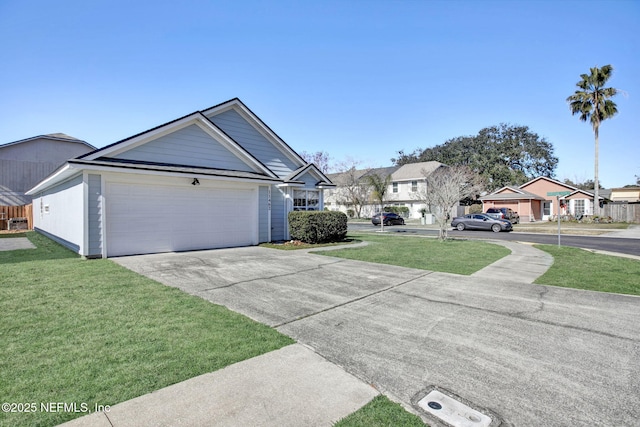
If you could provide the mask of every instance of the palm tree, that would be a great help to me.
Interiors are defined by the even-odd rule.
[[[365,176],[368,183],[372,188],[372,194],[375,199],[380,202],[381,208],[381,214],[384,209],[384,202],[387,194],[388,188],[390,184],[392,179],[391,175],[382,176],[373,172],[372,174]],[[381,228],[383,231],[384,227],[383,222],[381,217]]]
[[[604,87],[611,76],[614,68],[610,65],[606,65],[600,68],[596,67],[590,68],[590,74],[581,74],[581,79],[576,85],[579,89],[572,95],[567,98],[572,115],[578,114],[581,121],[590,121],[592,125],[595,137],[595,158],[594,191],[594,214],[598,213],[599,205],[599,188],[598,169],[599,147],[599,126],[605,120],[614,116],[618,112],[616,104],[609,99],[618,93],[617,89]]]

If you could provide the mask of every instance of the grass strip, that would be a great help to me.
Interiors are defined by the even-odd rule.
[[[4,231],[6,232],[0,232],[0,238],[23,238],[27,236],[26,233],[27,232],[8,232]]]
[[[548,271],[533,282],[539,284],[588,290],[635,295],[640,295],[640,261],[632,259],[600,254],[577,248],[563,246],[559,247],[555,245],[533,245],[537,248],[547,252],[554,257],[554,263]]]
[[[0,394],[4,402],[29,403],[56,402],[86,404],[90,409],[97,405],[113,405],[167,386],[291,344],[293,340],[268,327],[222,307],[143,277],[108,260],[85,260],[41,235],[27,233],[37,249],[0,252],[0,338],[3,348],[0,360]],[[43,412],[39,410],[31,413],[0,413],[0,426],[50,426],[81,416],[86,413],[62,412]]]
[[[425,425],[419,417],[406,411],[401,405],[393,402],[383,395],[379,395],[370,402],[359,410],[344,418],[333,425],[336,427],[412,427],[424,427]]]
[[[361,234],[349,234],[348,238],[370,242],[367,246],[356,248],[347,248],[315,253],[336,257],[427,270],[465,275],[469,275],[510,254],[509,250],[503,246],[475,240],[449,240],[442,242],[432,238],[414,237],[367,233]]]

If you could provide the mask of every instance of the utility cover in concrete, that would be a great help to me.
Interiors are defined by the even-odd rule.
[[[418,402],[418,405],[428,413],[438,418],[455,427],[489,427],[492,421],[490,417],[479,412],[448,396],[437,390],[433,390]]]

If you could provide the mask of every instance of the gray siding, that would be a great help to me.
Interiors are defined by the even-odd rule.
[[[287,214],[285,210],[285,199],[281,189],[277,188],[276,186],[272,186],[272,201],[271,222],[272,240],[276,241],[285,239],[285,218]]]
[[[88,178],[88,247],[87,256],[102,256],[102,215],[103,211],[102,200],[101,175],[90,174]]]
[[[18,206],[31,203],[32,198],[24,193],[33,187],[40,181],[52,172],[58,165],[50,163],[42,163],[26,161],[17,161],[0,159],[0,205]]]
[[[319,180],[310,173],[305,173],[305,174],[298,178],[296,179],[305,183],[305,188],[310,189],[315,189],[315,187],[318,181]]]
[[[229,110],[214,116],[209,117],[211,121],[221,128],[239,144],[265,165],[279,177],[284,177],[301,166],[296,164],[289,159],[269,141],[246,121],[234,110]]]
[[[176,164],[229,170],[246,171],[254,171],[250,167],[220,143],[214,139],[199,127],[194,124],[115,156],[113,158],[141,161]]]
[[[0,148],[0,205],[22,205],[31,203],[32,197],[24,194],[69,159],[91,151],[90,147],[80,143],[52,140],[41,138]]]
[[[258,238],[260,243],[269,241],[269,217],[268,219],[269,214],[268,207],[269,203],[268,196],[269,187],[265,186],[259,186],[259,209],[258,207],[259,214],[259,234]]]

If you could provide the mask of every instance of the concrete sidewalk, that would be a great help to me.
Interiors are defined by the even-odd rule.
[[[613,231],[600,235],[600,237],[606,237],[627,238],[631,238],[640,239],[640,225],[631,224],[633,225],[629,225],[627,229]]]
[[[113,406],[106,412],[97,412],[63,424],[66,427],[113,427],[240,426],[330,426],[342,418],[357,410],[379,394],[376,390],[315,353],[310,349],[298,343],[165,388]]]
[[[9,238],[0,238],[0,251],[9,251],[25,249],[34,249],[36,248],[27,237],[11,237]]]
[[[553,258],[550,254],[535,248],[530,244],[495,240],[489,242],[503,246],[511,250],[511,254],[476,272],[470,276],[481,279],[494,280],[515,280],[519,282],[532,283],[540,276],[546,272],[553,263]]]

